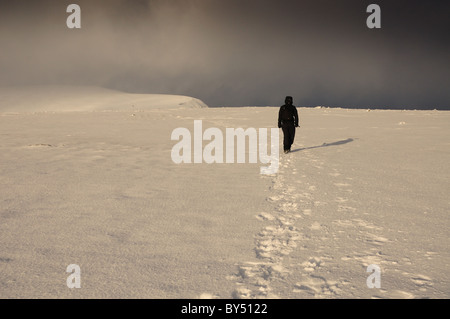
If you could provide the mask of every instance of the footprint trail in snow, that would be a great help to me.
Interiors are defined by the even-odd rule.
[[[392,274],[399,271],[394,267],[405,262],[384,254],[383,246],[391,242],[383,228],[366,219],[352,187],[352,179],[333,166],[321,160],[311,151],[307,149],[282,156],[280,160],[280,170],[272,179],[272,186],[267,200],[273,209],[269,212],[259,212],[254,215],[262,223],[262,228],[254,237],[254,250],[256,258],[237,265],[237,272],[228,278],[235,281],[236,287],[232,294],[233,298],[255,299],[262,298],[386,298],[413,298],[417,296],[404,290],[392,290],[380,289],[376,291],[367,288],[367,267],[372,264],[378,265],[384,272],[387,268]],[[406,276],[405,280],[424,291],[432,286],[432,279],[424,275],[404,273],[398,276]]]
[[[273,177],[272,195],[266,199],[275,207],[274,213],[261,212],[254,216],[265,225],[260,232],[255,235],[255,247],[254,249],[258,262],[250,261],[238,265],[238,273],[235,277],[238,286],[232,294],[232,298],[282,298],[278,295],[273,291],[272,284],[276,280],[283,281],[289,272],[283,265],[284,258],[289,255],[297,248],[298,244],[303,238],[301,232],[296,226],[297,220],[303,218],[299,212],[298,197],[297,192],[295,187],[291,186],[286,187],[282,171],[286,169],[291,169],[291,161],[288,157],[281,162],[280,173]],[[294,168],[294,174],[298,173]]]

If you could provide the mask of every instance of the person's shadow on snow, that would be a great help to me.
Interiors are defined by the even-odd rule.
[[[349,139],[337,141],[332,143],[324,143],[321,145],[309,147],[295,149],[291,151],[291,153],[305,150],[317,148],[324,147],[334,146],[346,144],[354,141],[354,139],[352,138],[347,138]]]

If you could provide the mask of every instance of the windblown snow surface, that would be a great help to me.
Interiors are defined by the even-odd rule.
[[[268,128],[276,126],[278,107],[200,108],[203,102],[187,97],[137,96],[96,90],[92,94],[75,92],[42,94],[38,105],[35,97],[13,99],[14,89],[3,90],[0,107],[0,298],[387,298],[450,298],[449,258],[450,112],[420,111],[359,110],[299,107],[300,123],[292,153],[281,154],[278,174],[260,175],[260,164],[176,164],[171,160],[172,131],[181,126],[193,131],[193,120],[203,120],[203,128]],[[66,267],[76,263],[81,269],[81,288],[68,289]],[[380,266],[381,288],[367,287],[367,267],[373,264]]]

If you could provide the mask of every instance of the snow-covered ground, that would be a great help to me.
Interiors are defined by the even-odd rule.
[[[191,97],[175,95],[155,94],[134,94],[116,91],[99,87],[81,86],[61,86],[39,86],[17,87],[0,87],[0,112],[50,112],[73,111],[104,111],[125,110],[129,111],[144,110],[155,108],[175,108],[182,107],[201,108],[208,107],[201,101]]]
[[[203,120],[203,128],[267,128],[276,126],[278,107],[206,108],[201,101],[187,97],[138,95],[88,88],[53,92],[34,89],[27,96],[10,88],[0,90],[0,298],[360,298],[450,298],[449,254],[450,162],[450,113],[438,111],[397,111],[299,108],[300,122],[292,154],[280,154],[280,167],[277,175],[260,175],[260,164],[176,164],[171,160],[172,130],[181,127],[193,129],[193,120]],[[81,289],[68,289],[66,267],[72,263],[80,266]],[[381,288],[367,288],[367,266],[373,264],[381,268]]]

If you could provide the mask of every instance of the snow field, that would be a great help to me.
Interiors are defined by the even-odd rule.
[[[0,114],[0,194],[0,298],[390,298],[449,298],[450,281],[446,271],[449,263],[448,234],[450,136],[448,132],[449,116],[447,112],[429,111],[375,111],[317,108],[299,108],[301,126],[290,154],[280,154],[280,168],[277,174],[269,176],[259,175],[260,164],[174,164],[171,160],[171,132],[178,127],[193,128],[193,120],[203,120],[204,128],[275,127],[278,108],[191,108],[179,105],[175,108],[118,109],[114,111],[50,112],[20,112]],[[66,285],[66,266],[77,263],[81,269],[81,289],[69,289]],[[368,289],[366,268],[372,263],[381,267],[381,289]]]

